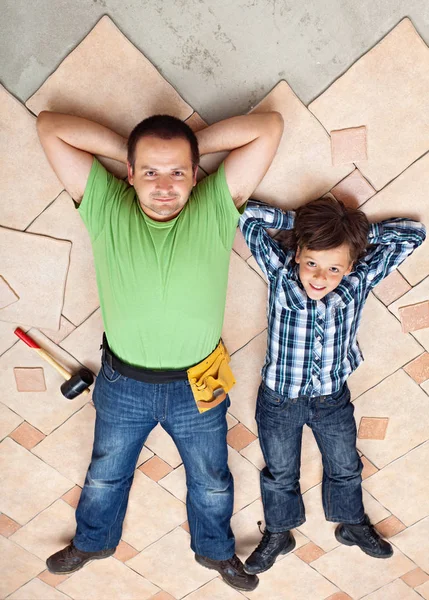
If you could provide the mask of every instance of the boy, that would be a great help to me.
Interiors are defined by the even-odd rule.
[[[412,220],[398,218],[370,225],[363,211],[350,208],[332,198],[321,198],[300,208],[295,212],[285,212],[269,206],[250,203],[240,220],[240,227],[247,243],[268,280],[269,288],[268,311],[268,347],[257,400],[256,416],[261,447],[266,465],[261,474],[261,486],[266,526],[261,542],[245,563],[245,571],[254,574],[264,572],[273,565],[278,555],[293,551],[295,541],[290,531],[306,521],[299,483],[302,430],[305,423],[311,428],[322,455],[323,467],[322,498],[326,520],[339,523],[335,531],[336,539],[345,545],[357,545],[367,554],[376,558],[388,558],[393,552],[391,545],[380,537],[365,514],[362,499],[361,478],[362,464],[356,449],[356,428],[347,380],[363,359],[356,338],[364,303],[370,291],[425,240],[425,226]],[[268,228],[286,230],[286,247],[282,246],[266,232]]]

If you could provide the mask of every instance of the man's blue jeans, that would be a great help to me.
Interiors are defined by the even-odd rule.
[[[330,396],[287,398],[276,393],[262,383],[259,389],[257,401],[256,418],[258,424],[260,443],[266,466],[261,472],[261,488],[267,530],[274,533],[288,530],[297,527],[305,522],[305,511],[299,484],[301,455],[302,432],[304,424],[308,425],[312,430],[322,456],[323,466],[322,497],[325,516],[328,521],[356,524],[364,519],[364,509],[362,501],[361,476],[362,464],[356,449],[356,424],[353,416],[354,410],[347,384],[339,391]]]
[[[226,414],[229,399],[205,413],[199,413],[188,381],[156,384],[140,382],[123,376],[103,362],[96,384],[93,398],[96,409],[95,435],[92,458],[76,514],[77,528],[74,543],[78,549],[89,552],[113,548],[119,544],[130,490],[138,457],[149,433],[159,422],[174,440],[184,463],[188,490],[187,499],[188,518],[191,535],[191,546],[195,553],[217,560],[228,560],[234,553],[235,541],[230,525],[233,508],[233,480],[227,464],[228,456],[226,438],[227,431]]]

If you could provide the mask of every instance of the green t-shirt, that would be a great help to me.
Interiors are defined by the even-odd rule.
[[[143,212],[133,187],[115,178],[95,158],[79,210],[91,238],[103,321],[110,347],[117,356],[129,364],[152,369],[181,369],[197,363],[213,351],[220,338],[224,315],[230,254],[240,213],[234,205],[226,181],[223,165],[194,188],[187,203],[178,216],[167,222],[158,222],[151,219]]]

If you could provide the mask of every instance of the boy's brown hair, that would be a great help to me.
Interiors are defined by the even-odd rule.
[[[369,228],[369,223],[367,217],[361,210],[345,206],[344,203],[331,197],[326,197],[312,201],[296,210],[294,225],[288,236],[283,236],[282,242],[290,249],[305,248],[315,251],[333,249],[345,243],[350,247],[350,258],[353,263],[359,259],[364,253],[368,244],[367,240]]]

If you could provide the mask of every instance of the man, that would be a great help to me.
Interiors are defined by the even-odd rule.
[[[79,210],[91,236],[105,333],[102,366],[93,394],[97,414],[93,454],[76,515],[77,529],[73,543],[49,558],[46,565],[53,573],[72,573],[91,560],[112,556],[119,541],[137,458],[150,431],[160,422],[175,442],[183,460],[187,479],[187,508],[192,548],[198,563],[219,572],[228,585],[243,590],[253,590],[258,583],[257,576],[246,574],[234,550],[234,537],[230,527],[233,505],[233,481],[227,465],[226,425],[227,395],[213,395],[209,404],[199,400],[189,367],[200,366],[223,351],[219,341],[224,314],[229,258],[241,207],[262,179],[271,164],[282,135],[284,121],[277,112],[230,118],[195,134],[181,120],[165,115],[152,116],[136,126],[127,141],[107,128],[86,119],[43,111],[38,118],[38,135],[52,167],[72,197],[80,203]],[[196,184],[199,155],[223,150],[232,151],[216,173]],[[92,155],[97,154],[127,163],[129,185],[110,175]]]

